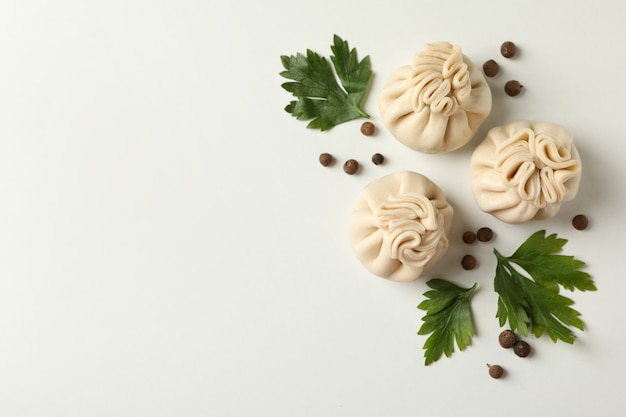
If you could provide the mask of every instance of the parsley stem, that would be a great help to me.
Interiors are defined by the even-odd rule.
[[[494,248],[494,253],[497,259],[498,264],[500,264],[503,268],[507,270],[512,277],[517,275],[518,273],[512,265],[511,266],[510,258],[506,257],[502,255]]]
[[[362,110],[360,107],[356,106],[356,111],[361,117],[369,119],[371,116]]]

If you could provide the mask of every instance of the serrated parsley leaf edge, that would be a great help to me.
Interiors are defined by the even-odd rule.
[[[427,282],[428,286],[434,290],[423,293],[427,299],[418,304],[418,309],[425,310],[426,314],[422,319],[423,323],[417,334],[422,335],[430,334],[423,347],[426,366],[440,359],[443,354],[449,358],[454,351],[455,340],[460,352],[471,344],[471,340],[474,335],[474,328],[471,310],[470,300],[477,287],[477,282],[471,288],[464,288],[444,279],[436,278]]]

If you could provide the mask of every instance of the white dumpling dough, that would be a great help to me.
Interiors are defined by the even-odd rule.
[[[468,143],[491,111],[492,99],[490,88],[481,71],[462,52],[461,47],[447,42],[440,42],[425,45],[424,49],[415,55],[412,65],[400,67],[391,74],[379,97],[379,107],[385,126],[399,141],[414,150],[425,153],[441,153],[453,151]]]
[[[381,178],[367,185],[358,199],[352,211],[349,227],[351,243],[356,255],[365,267],[375,275],[395,281],[413,281],[437,262],[446,251],[449,245],[447,235],[452,222],[453,210],[441,189],[425,176],[411,171],[401,171]]]
[[[576,196],[580,183],[582,168],[580,157],[574,144],[572,134],[566,129],[553,123],[524,121],[516,121],[506,125],[492,128],[483,141],[474,151],[471,160],[471,180],[473,195],[480,209],[507,223],[519,224],[535,219],[546,219],[554,216],[559,210],[562,203],[571,200]]]

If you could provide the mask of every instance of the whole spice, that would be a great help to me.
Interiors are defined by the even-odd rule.
[[[511,80],[506,82],[504,89],[506,94],[513,97],[518,95],[521,93],[523,86],[516,80]]]
[[[319,161],[322,166],[326,167],[332,164],[334,160],[333,156],[331,154],[327,153],[323,153],[319,155]]]
[[[499,344],[504,348],[508,348],[506,349],[513,347],[517,341],[517,337],[513,331],[509,330],[505,330],[499,334]]]
[[[507,58],[511,58],[515,56],[517,53],[517,48],[516,46],[513,42],[509,41],[505,41],[501,46],[500,50],[502,55]]]
[[[575,229],[580,230],[585,230],[588,226],[588,219],[585,215],[579,214],[575,216],[574,216],[572,220],[572,224]]]
[[[373,155],[371,159],[372,161],[375,165],[381,165],[384,161],[384,157],[382,154],[378,153],[377,153]]]
[[[345,173],[352,175],[356,173],[359,169],[359,164],[356,160],[352,159],[348,159],[344,164],[343,168]]]
[[[530,354],[530,350],[531,350],[530,346],[527,342],[523,341],[517,341],[513,347],[514,353],[518,356],[523,358],[528,356]]]
[[[483,227],[477,230],[477,239],[482,242],[486,242],[490,241],[493,237],[493,231],[488,227]]]
[[[461,264],[464,270],[470,270],[475,268],[477,264],[476,258],[474,256],[470,255],[465,255],[462,259]]]
[[[499,70],[499,65],[495,60],[491,59],[490,59],[483,64],[483,70],[486,76],[489,77],[493,77],[498,74]]]
[[[375,132],[375,126],[372,122],[366,121],[361,126],[360,130],[362,134],[366,136],[370,136],[374,134]]]
[[[470,231],[465,231],[462,237],[464,243],[470,244],[474,243],[476,239],[476,235],[474,232]]]
[[[487,365],[489,369],[489,374],[492,378],[497,379],[501,378],[504,374],[504,369],[499,365],[493,365],[487,364]]]

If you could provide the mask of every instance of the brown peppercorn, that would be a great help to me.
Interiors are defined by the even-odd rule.
[[[575,229],[580,230],[585,230],[588,226],[588,219],[585,215],[579,214],[575,216],[574,216],[572,220],[572,224]]]
[[[326,167],[332,164],[334,160],[333,156],[331,154],[327,153],[323,153],[319,155],[319,161],[322,166]]]
[[[517,341],[517,337],[513,331],[509,330],[505,330],[499,334],[499,344],[504,348],[508,348],[506,349],[513,347]]]
[[[499,65],[495,60],[491,59],[490,59],[483,64],[483,70],[486,76],[489,77],[493,77],[498,74],[499,70]]]
[[[501,378],[504,374],[504,369],[499,365],[491,365],[487,364],[487,365],[489,369],[489,374],[492,378],[497,379]]]
[[[359,168],[359,164],[356,160],[352,159],[348,159],[344,164],[343,168],[345,173],[352,175],[358,172]]]
[[[375,132],[375,126],[372,122],[366,121],[361,126],[360,130],[362,134],[366,136],[370,136],[374,134]]]
[[[505,83],[505,85],[504,89],[506,94],[513,97],[518,95],[521,93],[523,86],[516,80],[510,80]]]
[[[474,232],[470,231],[466,231],[465,233],[464,231],[462,238],[464,243],[470,244],[474,243],[476,239],[476,235]]]
[[[523,341],[517,341],[513,347],[514,353],[518,356],[523,358],[527,357],[530,353],[531,349],[529,344],[527,342]]]
[[[378,153],[377,153],[373,155],[371,159],[372,161],[375,165],[381,165],[384,161],[384,157],[382,154]]]
[[[501,46],[500,50],[502,55],[507,58],[511,58],[515,56],[517,53],[517,48],[516,46],[513,42],[509,41],[505,41]]]
[[[477,239],[482,242],[486,242],[490,241],[493,237],[493,232],[490,228],[486,227],[483,227],[477,230]]]
[[[477,261],[475,257],[471,255],[466,255],[462,258],[461,263],[462,267],[466,270],[470,270],[475,268],[477,264]]]

